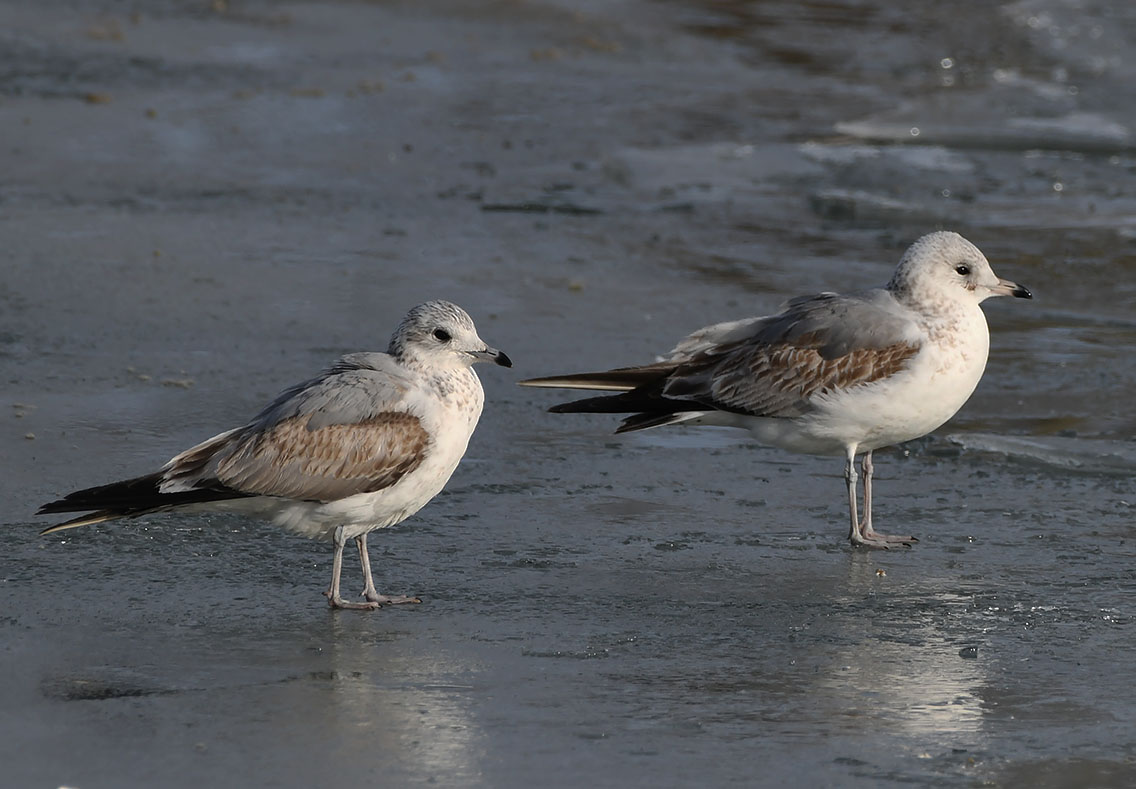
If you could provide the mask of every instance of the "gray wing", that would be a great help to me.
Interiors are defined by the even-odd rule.
[[[699,350],[679,363],[662,386],[663,397],[698,402],[720,410],[770,417],[794,417],[810,411],[810,399],[819,393],[846,389],[889,376],[905,368],[924,340],[922,331],[885,290],[856,295],[821,294],[794,299],[778,315],[704,328],[687,339],[718,336],[724,341],[710,346],[703,339]]]
[[[789,302],[781,313],[766,319],[757,327],[752,339],[759,344],[787,343],[812,347],[826,360],[836,359],[859,350],[885,348],[902,342],[922,342],[923,334],[907,309],[898,304],[889,292],[880,288],[860,294],[846,295],[827,293],[795,298]]]
[[[320,376],[285,391],[245,427],[222,434],[177,456],[165,468],[162,492],[174,492],[215,482],[244,494],[276,496],[317,501],[330,501],[390,487],[422,462],[432,441],[407,397],[414,388],[404,372],[386,354],[356,354],[345,357]]]
[[[744,319],[720,323],[700,328],[681,340],[665,355],[657,357],[657,362],[671,362],[680,363],[691,359],[701,354],[714,351],[717,347],[733,344],[739,340],[750,337],[757,329],[759,323],[771,320],[767,317],[753,317]]]

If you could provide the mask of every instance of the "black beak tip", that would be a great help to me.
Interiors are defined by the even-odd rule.
[[[1032,294],[1029,289],[1018,284],[1012,291],[1012,296],[1017,298],[1032,299]]]
[[[499,352],[494,360],[496,364],[503,367],[510,368],[513,366],[511,359],[503,352]]]

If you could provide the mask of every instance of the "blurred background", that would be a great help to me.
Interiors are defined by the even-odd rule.
[[[650,0],[355,2],[0,0],[0,436],[0,494],[7,524],[0,540],[0,638],[9,667],[0,681],[0,762],[13,786],[380,785],[597,786],[763,785],[1130,786],[1136,779],[1136,673],[1133,669],[1136,260],[1136,6],[1115,0],[924,3]],[[876,527],[922,539],[910,552],[866,553],[847,548],[841,460],[791,456],[725,430],[669,430],[613,438],[613,417],[546,415],[558,394],[515,388],[517,378],[642,362],[704,324],[769,312],[794,294],[882,285],[910,241],[936,228],[960,231],[984,251],[998,274],[1031,287],[1035,301],[987,301],[992,350],[987,374],[963,412],[932,436],[877,456]],[[39,538],[35,507],[70,490],[148,471],[184,447],[246,420],[269,398],[351,350],[381,350],[406,309],[431,297],[457,301],[517,367],[481,370],[488,405],[466,459],[443,494],[410,521],[371,540],[379,591],[421,594],[423,605],[365,616],[323,609],[330,549],[236,517],[169,515]]]

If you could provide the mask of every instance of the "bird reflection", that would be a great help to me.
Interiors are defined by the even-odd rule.
[[[823,661],[819,677],[813,683],[832,712],[847,719],[853,728],[864,726],[863,718],[872,719],[874,728],[881,726],[923,739],[928,734],[943,739],[972,740],[982,729],[982,704],[977,692],[988,682],[983,661],[967,658],[977,654],[974,641],[959,640],[958,623],[949,621],[969,606],[969,596],[945,589],[932,578],[912,579],[909,589],[894,570],[890,578],[875,556],[857,553],[849,556],[849,571],[843,590],[836,590],[831,602],[835,610],[856,615],[838,617],[841,641],[847,643]],[[902,592],[894,589],[895,584],[905,584]]]
[[[311,626],[312,658],[307,662],[311,669],[299,682],[289,681],[286,693],[294,698],[288,703],[311,736],[322,739],[329,763],[314,771],[333,770],[337,782],[346,776],[402,776],[431,777],[451,786],[464,783],[478,776],[481,732],[473,719],[470,677],[475,668],[448,655],[420,651],[431,641],[388,630],[389,620],[365,620],[331,615],[328,622]]]

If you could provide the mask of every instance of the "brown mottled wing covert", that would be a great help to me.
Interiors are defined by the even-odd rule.
[[[423,462],[430,438],[417,417],[403,412],[381,412],[363,421],[351,424],[333,424],[309,430],[307,416],[288,418],[268,429],[238,439],[238,446],[217,465],[216,478],[227,486],[244,493],[320,501],[331,501],[362,493],[375,492],[391,486]]]
[[[663,388],[665,397],[697,401],[721,410],[767,417],[793,417],[808,412],[810,398],[821,393],[843,390],[885,378],[901,371],[920,348],[916,343],[902,342],[878,348],[858,348],[835,358],[824,358],[817,346],[824,338],[805,335],[793,342],[759,345],[741,342],[734,350],[695,359],[677,368]]]

